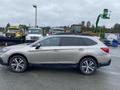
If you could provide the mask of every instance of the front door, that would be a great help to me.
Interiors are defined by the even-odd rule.
[[[57,62],[57,58],[59,58],[59,49],[60,45],[59,47],[60,39],[61,38],[55,37],[51,37],[46,39],[45,39],[40,42],[39,42],[41,46],[40,47],[39,49],[35,49],[30,51],[30,55],[29,55],[32,60],[33,63],[56,63]]]

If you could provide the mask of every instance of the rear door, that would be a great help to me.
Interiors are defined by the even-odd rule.
[[[62,63],[77,63],[80,58],[80,53],[82,53],[84,49],[84,45],[83,40],[82,40],[78,37],[61,37],[60,47],[59,52],[59,56],[58,61]]]

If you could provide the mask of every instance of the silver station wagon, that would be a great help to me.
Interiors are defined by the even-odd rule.
[[[14,72],[22,72],[26,71],[29,66],[33,64],[46,65],[68,65],[76,67],[82,74],[88,75],[93,74],[96,70],[98,68],[102,66],[105,66],[110,65],[111,61],[110,55],[109,52],[109,48],[96,38],[91,36],[73,35],[50,35],[52,36],[48,36],[44,37],[37,41],[31,44],[22,44],[18,45],[10,46],[0,49],[0,62],[3,66],[4,65],[8,66],[9,69]]]

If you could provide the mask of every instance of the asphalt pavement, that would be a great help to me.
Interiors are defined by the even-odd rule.
[[[65,69],[61,68],[45,68],[35,67],[30,68],[27,72],[23,73],[15,73],[11,72],[4,66],[0,66],[0,90],[120,90],[120,48],[111,48],[110,51],[112,58],[112,63],[110,66],[104,67],[101,68],[97,70],[97,72],[93,75],[89,76],[85,76],[77,72],[77,70],[70,68]]]

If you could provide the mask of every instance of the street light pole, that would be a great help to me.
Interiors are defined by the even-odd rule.
[[[35,27],[37,27],[37,6],[35,5],[32,6],[35,8]]]

